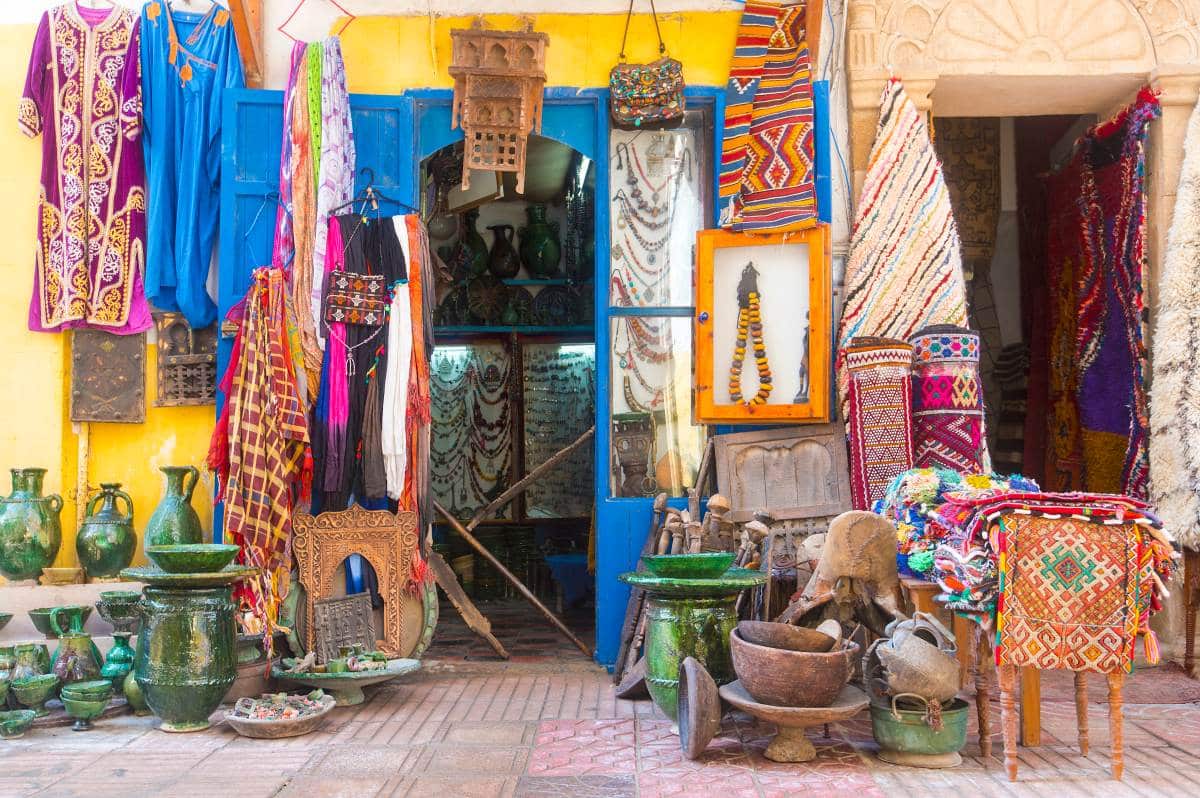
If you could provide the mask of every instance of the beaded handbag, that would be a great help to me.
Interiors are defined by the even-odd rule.
[[[381,327],[386,320],[387,302],[385,281],[384,276],[343,271],[329,273],[324,302],[325,321],[330,324],[339,323],[372,327]]]
[[[667,56],[659,27],[653,0],[650,2],[661,58],[648,64],[630,64],[625,62],[625,49],[634,0],[630,0],[620,54],[620,62],[610,71],[610,116],[615,127],[627,130],[664,129],[678,126],[682,121],[685,108],[684,90],[685,86],[681,63]]]

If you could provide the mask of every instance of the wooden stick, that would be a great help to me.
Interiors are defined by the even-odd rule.
[[[523,492],[534,482],[569,456],[575,450],[594,436],[595,427],[594,425],[571,444],[557,452],[536,468],[514,484],[486,506],[475,513],[465,526],[466,531],[472,530],[519,494]]]
[[[1111,744],[1111,756],[1112,778],[1119,781],[1123,779],[1123,718],[1122,691],[1125,675],[1123,671],[1119,670],[1108,675],[1109,720]]]
[[[438,552],[430,550],[427,561],[436,581],[466,623],[469,629],[479,636],[502,658],[507,660],[511,657],[498,639],[492,634],[490,622],[477,608],[466,595],[453,571]]]
[[[715,445],[712,438],[709,437],[704,450],[702,456],[697,472],[695,488],[698,494],[703,495],[709,481],[711,469],[715,452]]]
[[[627,661],[642,616],[644,603],[644,590],[632,586],[627,605],[613,677],[614,683],[620,683],[632,662]],[[650,525],[642,549],[642,556],[656,553],[658,526],[666,509],[667,497],[666,493],[659,493],[654,502]],[[645,569],[639,557],[635,570],[641,572]],[[636,655],[637,651],[635,646],[632,651]]]
[[[1184,548],[1184,579],[1185,637],[1184,670],[1190,678],[1195,678],[1195,652],[1197,600],[1200,593],[1200,552],[1189,548]]]
[[[590,657],[592,653],[589,647],[584,643],[553,613],[514,575],[449,512],[435,499],[433,505],[451,527],[456,532],[473,548],[496,568],[499,573],[512,584],[517,591],[537,609],[562,633],[586,655]]]
[[[991,692],[990,665],[987,659],[990,653],[986,635],[979,624],[972,624],[971,647],[974,653],[973,662],[979,741],[982,757],[986,760],[992,756],[992,748],[990,714],[990,700]]]
[[[1088,703],[1086,673],[1078,670],[1074,675],[1075,702],[1077,721],[1077,734],[1081,755],[1085,757],[1089,754]]]

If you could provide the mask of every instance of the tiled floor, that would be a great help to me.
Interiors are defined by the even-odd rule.
[[[1010,785],[998,760],[981,761],[972,725],[962,767],[938,771],[899,768],[878,762],[867,716],[831,726],[828,739],[814,729],[818,760],[800,765],[776,764],[762,756],[773,729],[739,715],[727,715],[722,731],[699,762],[684,760],[669,722],[649,704],[617,701],[608,676],[578,656],[555,661],[516,663],[431,662],[419,675],[374,690],[362,706],[335,710],[323,730],[304,737],[275,741],[242,739],[221,723],[202,733],[174,735],[155,730],[152,720],[127,716],[99,722],[93,732],[76,734],[65,728],[33,731],[21,740],[0,743],[0,795],[97,798],[155,796],[280,796],[372,798],[378,796],[660,796],[753,796],[832,795],[863,797],[925,793],[970,796],[1195,795],[1200,778],[1200,703],[1137,703],[1125,705],[1126,775],[1122,785],[1108,780],[1108,735],[1104,703],[1094,703],[1090,717],[1092,754],[1084,759],[1075,751],[1074,705],[1058,698],[1072,694],[1049,677],[1043,708],[1043,746],[1021,750],[1020,782]],[[1175,699],[1179,674],[1162,669],[1135,673],[1139,695]],[[993,707],[994,727],[999,727],[999,707]]]

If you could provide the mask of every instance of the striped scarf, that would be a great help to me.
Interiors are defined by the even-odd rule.
[[[921,327],[933,324],[967,325],[967,306],[959,238],[953,218],[949,194],[924,121],[898,80],[891,80],[883,91],[879,124],[859,202],[845,278],[844,301],[838,335],[837,374],[843,418],[847,410],[848,373],[845,367],[845,351],[854,337],[875,336],[908,340]]]
[[[810,226],[816,219],[813,138],[813,106],[809,48],[805,38],[806,2],[784,8],[772,0],[747,3],[741,20],[726,95],[725,130],[720,179],[721,220],[724,227],[755,232],[778,232]]]
[[[241,547],[240,562],[261,569],[242,594],[263,622],[268,646],[277,623],[279,608],[289,585],[291,522],[293,507],[293,487],[300,476],[308,437],[308,428],[297,381],[288,330],[291,311],[285,295],[283,271],[272,267],[254,271],[225,384],[228,399],[210,446],[209,465],[224,476],[220,490],[224,503],[224,529],[230,540]]]

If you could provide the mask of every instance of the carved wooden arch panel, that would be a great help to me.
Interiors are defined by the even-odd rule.
[[[992,0],[851,0],[851,26],[866,34],[851,45],[850,66],[922,65],[944,74],[973,74],[984,64],[1002,63],[1034,75],[1045,65],[1073,65],[1086,73],[1088,65],[1111,65],[1148,71],[1157,65],[1193,63],[1200,55],[1200,0],[1009,0],[1003,3]],[[868,35],[872,26],[879,37]],[[863,45],[876,52],[862,52]]]
[[[350,555],[359,554],[367,560],[375,571],[384,605],[380,650],[391,656],[410,656],[417,645],[422,633],[423,593],[411,594],[404,589],[418,545],[418,516],[416,512],[404,511],[394,514],[387,511],[370,511],[356,506],[346,511],[321,513],[318,517],[298,512],[294,519],[293,549],[299,566],[300,580],[306,591],[307,619],[315,618],[315,601],[334,596],[334,579],[340,565]],[[310,621],[306,633],[305,645],[310,651],[315,643],[315,631]]]

